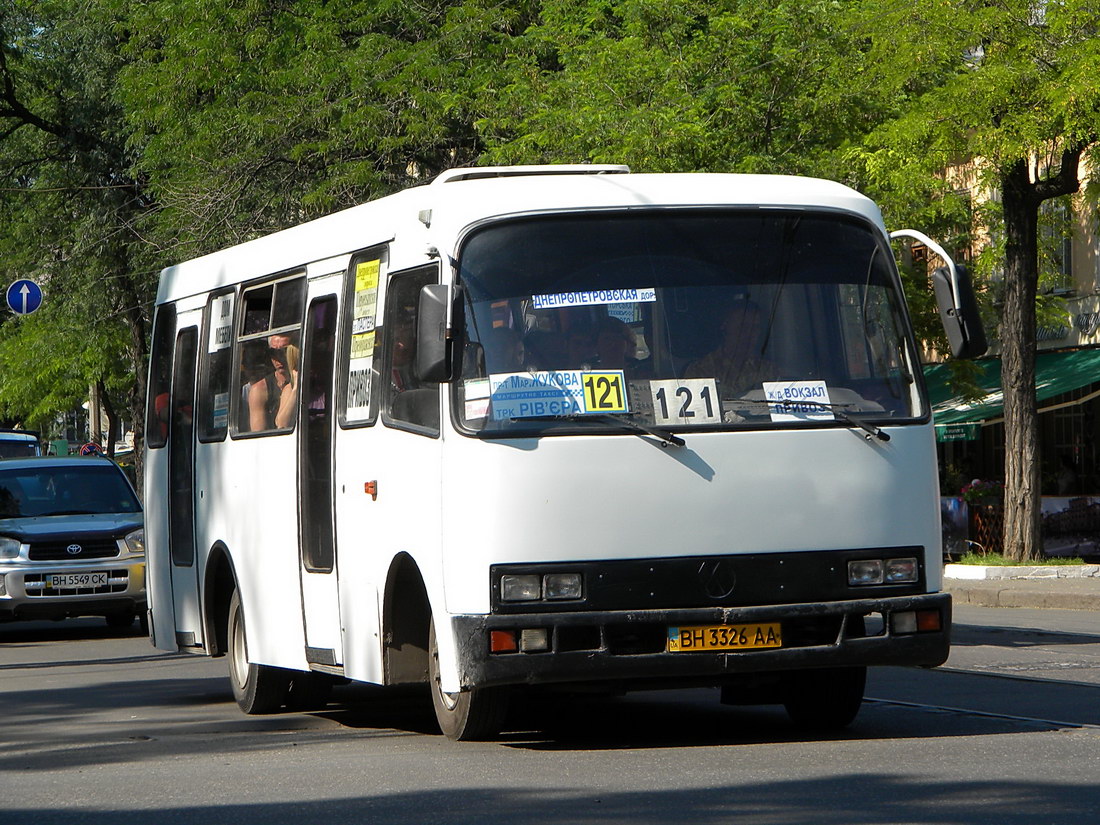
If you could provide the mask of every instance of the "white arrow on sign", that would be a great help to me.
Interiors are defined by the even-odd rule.
[[[27,307],[28,297],[30,290],[28,286],[25,283],[20,290],[20,294],[22,295],[23,304],[22,305],[22,313],[27,315]]]

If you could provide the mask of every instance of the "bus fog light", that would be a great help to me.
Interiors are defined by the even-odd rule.
[[[848,562],[848,583],[852,586],[871,585],[883,583],[883,562],[879,559],[869,559]]]
[[[6,577],[0,574],[0,596],[6,596]]]
[[[531,629],[523,629],[520,634],[520,650],[524,652],[532,652],[545,651],[549,649],[549,638],[547,629],[543,628],[533,628]]]
[[[501,579],[501,600],[506,601],[532,601],[541,599],[541,584],[540,577],[536,575],[504,575]]]
[[[918,581],[918,566],[916,558],[899,558],[887,560],[885,564],[884,577],[885,583],[914,583]]]
[[[578,573],[559,573],[546,575],[543,580],[543,588],[544,598],[551,600],[573,600],[582,598],[582,576]]]
[[[917,619],[917,614],[912,611],[894,613],[891,618],[891,625],[893,633],[901,635],[916,633],[918,628]]]

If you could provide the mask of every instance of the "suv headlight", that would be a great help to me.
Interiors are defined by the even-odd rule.
[[[124,540],[129,552],[134,555],[145,555],[144,531],[143,528],[134,531],[126,535]]]
[[[0,560],[11,560],[17,558],[19,554],[21,546],[21,542],[15,539],[0,536]]]

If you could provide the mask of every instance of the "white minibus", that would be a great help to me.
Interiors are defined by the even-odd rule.
[[[234,694],[246,714],[317,705],[334,683],[427,684],[441,730],[454,740],[493,737],[506,725],[509,701],[554,691],[716,686],[724,703],[781,703],[797,723],[826,728],[847,725],[859,710],[867,665],[938,666],[948,655],[951,606],[943,587],[934,426],[888,232],[874,203],[839,183],[797,177],[708,174],[634,174],[621,165],[453,169],[432,182],[163,270],[156,300],[146,424],[145,493],[151,639],[158,649],[227,656]],[[985,349],[966,275],[929,239],[913,233],[945,261],[933,278],[952,345],[961,356]]]

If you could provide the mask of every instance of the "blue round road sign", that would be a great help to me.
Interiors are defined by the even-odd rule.
[[[7,289],[6,296],[7,306],[18,315],[24,315],[32,313],[40,307],[42,302],[42,290],[35,282],[27,279],[20,279],[11,284]]]

